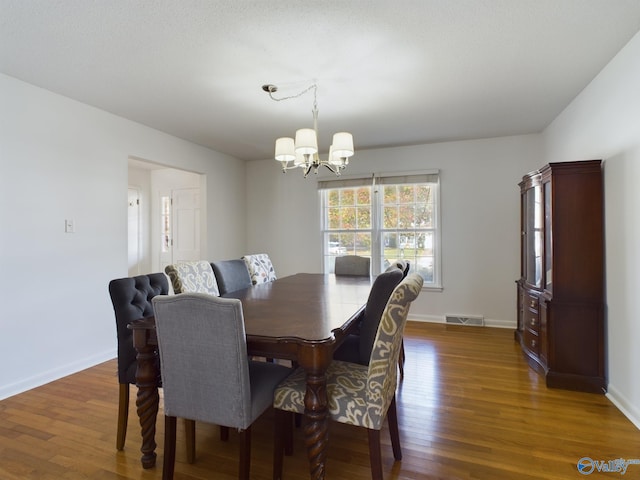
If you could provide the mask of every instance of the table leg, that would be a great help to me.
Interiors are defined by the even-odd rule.
[[[315,480],[321,480],[325,479],[326,449],[328,442],[328,425],[329,419],[327,410],[328,404],[326,386],[326,377],[325,373],[331,359],[331,353],[326,353],[317,348],[312,350],[317,355],[307,360],[303,354],[300,363],[307,373],[306,379],[307,383],[305,397],[305,415],[306,419],[304,427],[305,440],[310,467],[310,479]]]
[[[140,422],[142,437],[142,445],[141,450],[143,454],[141,460],[142,466],[146,469],[154,467],[156,462],[155,443],[156,420],[159,407],[159,396],[158,392],[159,376],[157,365],[157,353],[155,347],[144,342],[136,342],[136,334],[146,335],[145,330],[134,330],[134,342],[137,352],[137,359],[136,382],[138,389],[136,401],[137,411]]]

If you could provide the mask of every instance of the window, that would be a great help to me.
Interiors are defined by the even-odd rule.
[[[372,258],[372,274],[377,275],[398,259],[409,260],[412,271],[418,273],[425,279],[425,287],[440,288],[439,221],[438,214],[439,188],[439,177],[437,172],[397,175],[375,175],[371,178],[319,181],[322,210],[322,221],[324,272],[333,273],[336,256],[347,254],[365,256]]]

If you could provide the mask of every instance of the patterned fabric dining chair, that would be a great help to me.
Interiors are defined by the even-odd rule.
[[[410,269],[410,261],[402,259],[398,259],[388,267],[386,271],[392,270],[397,268],[403,271],[403,279],[407,276]],[[406,359],[404,344],[402,340],[401,347],[398,361],[398,365],[400,373],[400,377],[403,378],[404,376],[404,367]]]
[[[241,258],[246,264],[253,285],[264,283],[268,283],[277,279],[277,277],[271,260],[267,253],[246,255]]]
[[[251,445],[251,425],[272,405],[274,388],[292,371],[287,367],[273,363],[250,361],[247,355],[246,335],[241,301],[196,293],[157,297],[152,301],[155,313],[159,353],[162,370],[164,395],[165,435],[163,470],[163,480],[173,479],[176,448],[176,417],[220,425],[238,430],[240,438],[239,480],[249,480]],[[186,433],[195,436],[195,430]],[[186,443],[195,443],[195,437]]]
[[[206,261],[189,261],[165,266],[165,272],[170,278],[173,289],[175,294],[186,293],[206,293],[211,295],[220,296],[219,290],[211,264]]]
[[[117,368],[119,387],[119,397],[116,444],[117,450],[123,450],[127,431],[130,393],[130,385],[135,385],[136,381],[135,377],[137,365],[136,357],[137,353],[133,344],[133,331],[128,328],[130,322],[143,318],[153,316],[152,299],[158,295],[168,295],[169,288],[166,276],[162,273],[152,273],[144,275],[115,279],[110,281],[108,288],[114,310],[117,330]]]
[[[369,276],[370,276],[370,263],[371,261],[369,257],[365,257],[354,255],[344,255],[335,257],[335,266],[334,271],[335,275]]]
[[[388,421],[394,458],[399,461],[402,457],[396,411],[397,364],[402,336],[410,306],[420,292],[423,284],[422,276],[414,273],[407,276],[394,290],[386,306],[376,334],[370,361],[368,366],[333,360],[326,373],[327,383],[328,413],[332,420],[365,428],[368,432],[370,462],[373,480],[383,480],[380,440],[380,431],[386,415]],[[274,403],[277,431],[274,444],[274,463],[273,479],[282,479],[282,465],[285,442],[284,437],[291,425],[291,413],[304,413],[304,400],[306,389],[306,377],[304,369],[298,368],[276,388],[274,395]]]

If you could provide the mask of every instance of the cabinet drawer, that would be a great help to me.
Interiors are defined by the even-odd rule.
[[[524,338],[524,346],[530,351],[537,356],[540,350],[540,341],[538,335],[530,330],[525,330],[523,340]]]
[[[525,295],[524,301],[526,308],[534,312],[538,312],[539,306],[539,300],[537,295],[533,295],[532,293],[528,292]]]
[[[540,318],[539,314],[528,309],[525,313],[524,324],[526,329],[532,330],[536,335],[539,334]]]

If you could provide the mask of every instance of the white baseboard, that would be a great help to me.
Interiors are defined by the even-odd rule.
[[[606,396],[640,431],[640,410],[624,397],[613,385],[608,384]]]
[[[484,327],[503,328],[512,329],[516,329],[518,323],[514,320],[500,320],[488,318],[484,318]],[[445,323],[445,316],[431,315],[414,315],[410,313],[408,319],[410,321],[424,322],[433,323]]]
[[[0,400],[16,395],[75,373],[112,359],[117,356],[116,350],[111,350],[85,358],[77,362],[70,363],[22,380],[18,382],[0,387]],[[117,382],[117,371],[114,370],[114,382]]]

